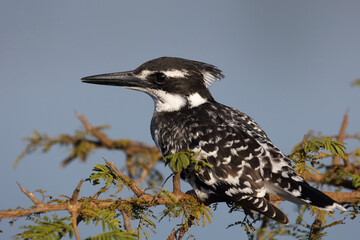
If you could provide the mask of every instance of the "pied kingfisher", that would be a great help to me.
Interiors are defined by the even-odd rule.
[[[346,212],[346,209],[329,197],[311,186],[291,168],[290,159],[275,146],[257,123],[249,116],[235,109],[216,102],[207,88],[211,83],[224,77],[219,69],[212,65],[196,61],[171,57],[162,57],[147,62],[132,71],[103,74],[82,78],[83,82],[88,83],[119,86],[147,93],[154,101],[155,108],[151,124],[151,132],[153,140],[164,157],[177,152],[190,150],[199,153],[199,157],[207,162],[212,168],[202,168],[198,171],[194,171],[194,166],[190,166],[181,172],[181,177],[191,185],[200,201],[205,201],[213,193],[225,201],[234,203],[248,209],[256,211],[283,224],[288,224],[289,220],[285,214],[267,200],[267,194],[271,193],[293,202],[310,204],[324,210],[331,211],[337,208]]]

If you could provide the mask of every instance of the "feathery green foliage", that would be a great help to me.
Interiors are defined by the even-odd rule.
[[[117,176],[109,166],[105,165],[97,164],[97,165],[93,167],[93,171],[97,173],[92,173],[88,179],[86,180],[92,180],[94,186],[95,185],[100,184],[100,179],[103,179],[105,182],[105,187],[109,187],[110,184],[116,184],[117,180],[119,180],[118,176]]]
[[[175,172],[180,172],[184,169],[188,168],[191,164],[194,167],[195,171],[199,171],[202,168],[206,168],[213,169],[212,166],[203,159],[200,157],[200,153],[191,151],[187,151],[183,152],[178,152],[167,156],[163,159],[167,166],[167,164],[169,164],[171,169]]]
[[[121,232],[108,232],[97,235],[93,237],[89,237],[85,239],[87,240],[133,240],[137,239],[136,235],[133,233],[131,233],[123,231]]]
[[[348,171],[342,168],[337,167],[337,168],[334,169],[334,173],[325,174],[326,179],[329,175],[331,177],[335,176],[335,182],[339,182],[345,180],[351,180],[354,189],[356,189],[360,187],[360,175]]]
[[[70,152],[69,156],[63,160],[63,166],[64,166],[71,161],[76,158],[85,161],[92,150],[97,148],[96,142],[91,140],[93,138],[89,132],[82,130],[76,130],[73,135],[61,134],[57,137],[52,138],[45,134],[40,134],[38,131],[34,130],[33,135],[24,139],[28,142],[27,146],[17,158],[13,165],[14,169],[22,159],[28,154],[32,153],[36,151],[40,148],[43,153],[47,153],[54,145],[67,146]],[[109,125],[99,126],[95,127],[96,130],[101,130],[109,128]],[[86,138],[89,137],[89,139]]]
[[[345,159],[345,145],[328,137],[322,137],[320,140],[315,138],[310,140],[305,139],[302,143],[294,147],[293,153],[288,156],[296,163],[295,170],[298,174],[310,173],[310,170],[315,172],[320,173],[317,169],[320,163],[319,160],[330,156],[327,154],[320,151],[325,150],[329,151],[331,155],[338,156]],[[310,162],[311,166],[307,165],[306,166],[306,162]]]
[[[119,220],[118,221],[119,214],[116,213],[115,209],[100,209],[96,210],[88,208],[84,209],[83,213],[86,217],[85,218],[86,225],[93,223],[96,227],[101,223],[103,233],[102,233],[93,237],[86,238],[93,240],[111,239],[132,240],[136,239],[136,232],[127,232],[120,229],[121,224]]]
[[[19,227],[26,230],[15,237],[18,239],[23,239],[27,240],[36,239],[53,240],[57,240],[67,235],[71,238],[74,234],[73,228],[71,224],[71,217],[60,218],[54,214],[51,218],[47,216],[39,217],[29,217],[29,220],[33,221],[34,225],[30,225]]]
[[[171,193],[168,193],[169,198],[172,199],[172,204],[166,205],[166,209],[162,210],[160,221],[166,217],[170,220],[171,218],[182,217],[184,225],[186,232],[191,225],[197,226],[201,225],[204,227],[206,224],[206,222],[211,223],[211,218],[213,214],[210,208],[199,202],[194,199],[190,199],[185,201],[179,202],[176,201],[172,198]]]

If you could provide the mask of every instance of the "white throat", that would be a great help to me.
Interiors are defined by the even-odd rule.
[[[178,111],[187,105],[190,108],[196,107],[206,102],[207,102],[207,100],[203,98],[197,93],[191,94],[190,96],[186,97],[179,94],[172,93],[168,93],[164,91],[160,90],[154,90],[150,92],[148,92],[152,97],[154,99],[155,109],[156,112],[171,112]]]
[[[155,105],[155,111],[158,112],[170,112],[177,111],[184,107],[187,103],[186,98],[178,94],[173,94],[160,90],[155,90],[157,91],[152,93],[155,93],[153,97]]]

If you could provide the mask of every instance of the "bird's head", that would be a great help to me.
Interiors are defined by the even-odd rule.
[[[147,93],[154,99],[156,112],[166,111],[168,112],[180,110],[184,107],[196,107],[208,101],[214,101],[207,87],[213,82],[224,77],[219,69],[212,65],[196,61],[179,58],[169,57],[161,57],[147,62],[132,71],[96,75],[83,78],[81,80],[86,83],[119,86],[130,89],[141,91]]]

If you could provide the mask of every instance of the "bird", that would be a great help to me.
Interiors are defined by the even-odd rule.
[[[89,76],[81,79],[85,83],[118,86],[128,89],[136,90],[147,94],[154,100],[154,111],[150,126],[152,138],[164,157],[180,152],[189,151],[196,152],[198,156],[209,164],[212,168],[202,168],[195,170],[192,164],[181,171],[181,178],[190,184],[199,201],[204,202],[212,195],[216,196],[227,202],[233,203],[244,208],[264,215],[282,224],[289,224],[288,217],[268,200],[269,194],[274,194],[297,204],[307,204],[312,205],[322,210],[332,211],[336,208],[342,211],[347,211],[344,207],[320,191],[314,188],[295,172],[291,165],[291,160],[273,144],[265,132],[251,117],[236,109],[216,102],[209,90],[209,86],[224,77],[222,71],[213,65],[203,62],[174,57],[161,57],[145,62],[133,71],[119,72]]]

